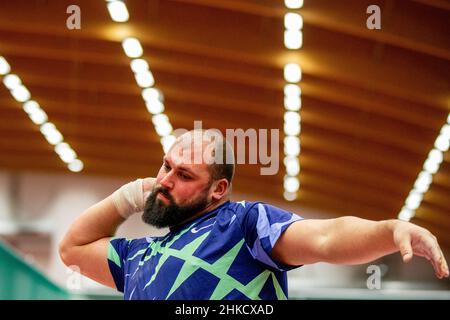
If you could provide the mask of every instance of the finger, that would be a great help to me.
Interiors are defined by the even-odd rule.
[[[439,268],[434,259],[430,257],[428,253],[427,252],[424,256],[432,265],[433,269],[435,272],[435,276],[440,279],[441,279],[441,276],[439,272]]]
[[[411,240],[409,236],[405,236],[405,237],[401,242],[399,247],[400,251],[401,256],[402,254],[403,261],[404,263],[408,263],[412,259],[413,255],[413,253],[411,245]]]
[[[426,248],[426,253],[427,257],[430,261],[432,264],[435,271],[436,275],[439,279],[441,279],[445,276],[447,272],[446,267],[445,268],[446,263],[441,250],[438,243],[437,242],[434,238],[428,238],[423,242],[425,242]]]
[[[443,277],[444,270],[442,270],[441,266],[442,260],[440,251],[438,247],[437,242],[430,240],[428,241],[427,242],[427,247],[428,251],[427,253],[431,261],[437,277],[440,279]]]
[[[440,267],[439,268],[440,253],[438,249],[437,250],[437,245],[431,238],[427,237],[422,237],[420,245],[423,256],[432,264],[435,274],[437,278],[441,278],[442,277]]]
[[[439,248],[441,260],[440,263],[441,268],[443,271],[443,276],[445,277],[449,277],[449,270],[447,262],[443,253],[440,247]]]
[[[432,242],[433,246],[434,244],[433,251],[433,259],[435,263],[438,270],[439,278],[441,279],[444,277],[448,277],[449,273],[448,266],[442,251],[436,239],[434,238]]]

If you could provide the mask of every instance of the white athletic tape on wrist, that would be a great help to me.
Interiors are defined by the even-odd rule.
[[[124,185],[112,194],[112,200],[116,208],[120,215],[126,219],[135,213],[144,211],[144,204],[143,179],[138,179]]]

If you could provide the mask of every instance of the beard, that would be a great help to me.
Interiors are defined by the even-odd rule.
[[[147,224],[149,224],[158,228],[162,228],[175,226],[179,224],[193,216],[198,212],[204,209],[208,206],[207,192],[209,186],[202,191],[199,198],[185,205],[181,206],[177,204],[166,188],[162,187],[155,188],[148,197],[145,204],[142,220]],[[157,198],[158,193],[161,193],[168,199],[169,203],[167,204]]]

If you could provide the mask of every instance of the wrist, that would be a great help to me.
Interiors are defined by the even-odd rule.
[[[397,219],[390,219],[388,220],[384,220],[385,226],[388,231],[393,234],[397,228],[399,224],[401,221]]]
[[[385,226],[385,230],[387,230],[387,234],[386,236],[388,240],[389,246],[391,248],[390,252],[394,252],[398,251],[396,243],[397,243],[397,240],[399,232],[399,226],[404,222],[400,220],[396,219],[388,219],[390,220],[381,221],[383,222]]]
[[[126,219],[135,213],[143,211],[144,205],[144,200],[143,179],[138,179],[124,185],[112,194],[112,200],[118,212],[122,217]]]

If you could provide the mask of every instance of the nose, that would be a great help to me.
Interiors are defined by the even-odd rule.
[[[160,185],[169,190],[172,190],[174,186],[174,184],[172,178],[172,171],[169,171],[160,181]]]

